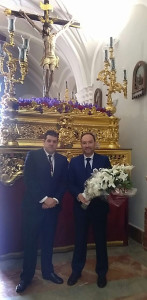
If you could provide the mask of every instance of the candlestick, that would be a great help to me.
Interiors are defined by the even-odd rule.
[[[3,79],[4,85],[4,93],[1,99],[1,108],[3,113],[1,127],[2,128],[1,133],[1,137],[3,145],[14,146],[18,146],[18,142],[17,139],[19,135],[17,126],[17,122],[14,121],[16,114],[13,114],[12,111],[16,111],[19,107],[17,98],[16,97],[15,84],[23,84],[25,77],[28,72],[28,66],[27,55],[28,50],[23,47],[22,46],[19,52],[20,58],[19,60],[14,50],[13,49],[16,45],[14,40],[15,30],[15,18],[11,16],[7,18],[8,26],[9,40],[6,41],[6,38],[2,39],[1,45],[0,56],[0,76],[3,76],[4,80]],[[27,44],[27,41],[24,41],[24,47]],[[7,137],[6,135],[5,131],[7,133]]]
[[[110,46],[112,49],[113,45],[113,39],[114,38],[110,37]]]
[[[126,70],[124,70],[124,80],[127,80],[126,74]]]
[[[116,105],[113,103],[112,94],[117,92],[121,93],[122,90],[126,99],[127,97],[127,85],[126,74],[126,70],[124,70],[124,77],[123,84],[119,83],[116,79],[116,75],[115,60],[113,50],[114,52],[113,45],[113,40],[111,36],[110,41],[110,46],[108,50],[109,55],[107,59],[107,53],[105,50],[105,58],[104,65],[104,69],[99,72],[98,75],[97,80],[99,80],[103,82],[107,87],[107,101],[106,110],[111,112],[113,115],[116,111]]]

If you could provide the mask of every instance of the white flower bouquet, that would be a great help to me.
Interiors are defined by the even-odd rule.
[[[130,177],[130,171],[135,167],[131,165],[115,165],[110,169],[103,168],[101,169],[94,169],[92,175],[85,183],[84,193],[83,194],[87,201],[87,205],[89,204],[92,199],[102,195],[108,195],[111,193],[115,195],[125,195],[130,197],[135,195],[137,191],[137,189],[133,187]],[[86,208],[86,206],[82,205],[83,208]]]

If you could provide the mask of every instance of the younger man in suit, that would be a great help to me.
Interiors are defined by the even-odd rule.
[[[87,243],[87,239],[88,229],[90,222],[92,223],[94,232],[96,247],[96,273],[98,274],[97,285],[102,289],[107,283],[106,274],[108,270],[108,263],[107,250],[106,237],[107,215],[109,210],[109,206],[107,201],[102,197],[93,198],[85,211],[81,206],[82,203],[86,204],[87,201],[82,194],[84,190],[84,185],[85,181],[89,178],[94,168],[111,168],[111,165],[107,156],[99,155],[94,152],[96,144],[95,136],[91,132],[82,134],[81,139],[81,145],[83,154],[76,157],[72,158],[69,166],[69,189],[71,193],[75,198],[74,205],[75,229],[75,245],[72,262],[72,273],[69,278],[67,284],[71,286],[75,284],[81,276],[82,269],[83,269],[86,261]]]
[[[63,284],[63,279],[55,274],[52,262],[53,249],[53,245],[58,215],[61,206],[61,202],[66,188],[67,181],[68,163],[66,157],[56,152],[58,141],[58,133],[52,130],[50,130],[45,133],[44,138],[43,148],[36,150],[30,151],[27,156],[25,163],[24,174],[24,178],[26,190],[23,202],[23,218],[24,240],[24,251],[23,270],[20,276],[20,281],[16,288],[17,293],[23,292],[30,283],[34,275],[37,261],[38,236],[41,236],[41,267],[42,277],[55,283],[59,284]]]

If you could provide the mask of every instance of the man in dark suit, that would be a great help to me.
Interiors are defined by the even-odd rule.
[[[108,203],[103,196],[98,197],[93,199],[87,207],[87,209],[83,209],[81,205],[89,204],[88,203],[83,194],[84,190],[84,185],[85,181],[89,178],[94,168],[111,168],[110,162],[107,156],[97,154],[94,152],[96,145],[95,137],[91,132],[82,134],[81,139],[81,145],[83,152],[83,154],[76,157],[72,158],[69,166],[69,189],[71,193],[75,198],[74,205],[75,229],[75,245],[72,262],[72,273],[68,279],[67,284],[71,286],[75,284],[81,276],[82,269],[83,269],[86,261],[87,243],[87,237],[89,224],[92,223],[93,227],[96,246],[96,273],[98,274],[97,285],[102,289],[107,283],[106,274],[108,270],[108,264],[107,247],[106,236],[107,216],[109,209]]]
[[[55,274],[52,262],[53,249],[53,245],[58,216],[61,206],[61,202],[66,189],[68,168],[68,163],[66,157],[56,152],[58,141],[58,133],[52,130],[50,130],[45,133],[44,140],[44,147],[38,150],[34,150],[29,152],[26,158],[24,172],[24,178],[26,190],[23,202],[23,218],[24,240],[24,251],[23,270],[20,276],[20,281],[16,288],[17,293],[23,292],[30,283],[34,275],[37,261],[38,236],[41,236],[41,265],[42,277],[55,283],[59,284],[63,283],[63,279]]]

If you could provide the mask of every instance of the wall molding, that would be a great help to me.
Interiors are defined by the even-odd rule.
[[[137,242],[143,245],[144,236],[144,232],[141,230],[132,225],[129,224],[128,227],[128,231],[129,237],[136,241]]]

